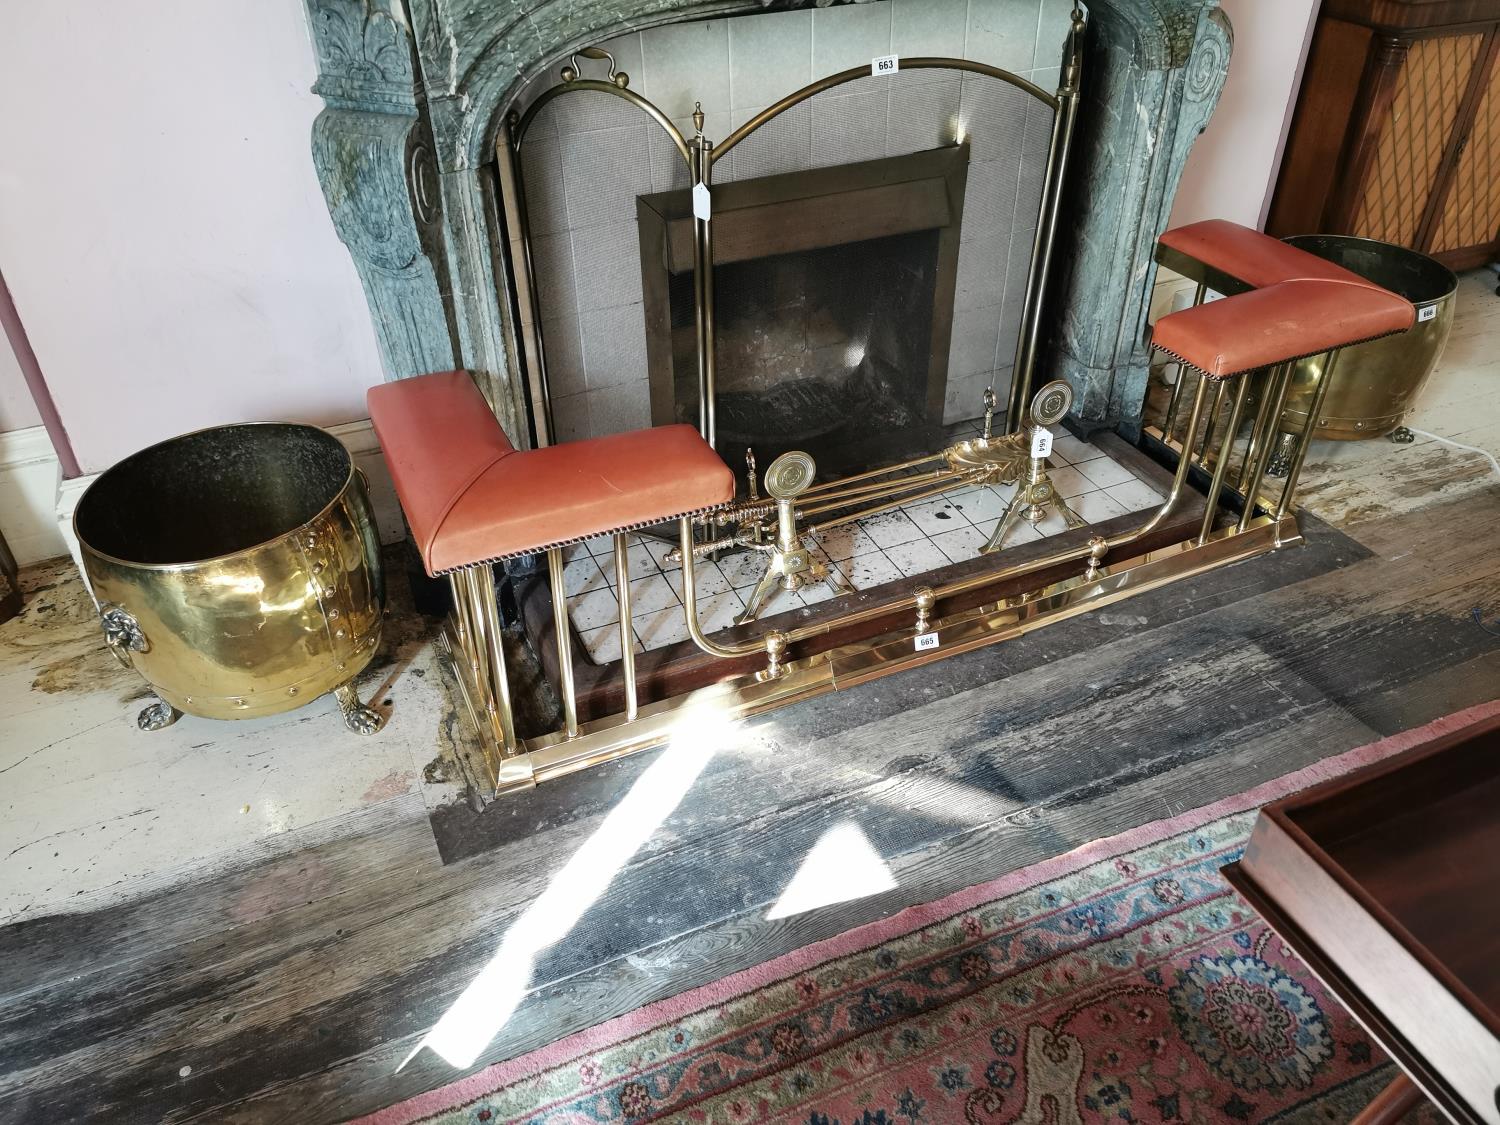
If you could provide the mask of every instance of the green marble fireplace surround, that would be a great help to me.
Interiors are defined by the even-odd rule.
[[[494,153],[495,134],[511,100],[526,83],[579,48],[662,24],[812,7],[812,3],[669,0],[305,0],[320,75],[314,88],[326,103],[312,130],[312,155],[336,230],[349,249],[367,295],[388,380],[463,365],[478,374],[492,406],[514,442],[528,442],[525,381],[518,366]],[[1082,105],[1045,317],[1049,346],[1037,377],[1067,376],[1078,392],[1073,421],[1086,431],[1117,425],[1128,432],[1139,422],[1145,394],[1148,358],[1144,340],[1156,235],[1164,228],[1188,153],[1218,100],[1231,53],[1231,28],[1214,0],[1092,0]],[[908,18],[921,18],[922,0],[873,0],[905,5]]]

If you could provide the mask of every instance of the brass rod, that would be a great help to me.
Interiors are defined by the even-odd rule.
[[[803,500],[834,489],[842,489],[851,484],[879,476],[884,476],[908,468],[943,459],[945,454],[939,453],[921,457],[871,470],[837,480],[811,486],[798,497]]]
[[[616,585],[619,608],[619,636],[622,652],[621,658],[624,683],[627,721],[636,718],[638,709],[630,585],[628,561],[627,538],[624,533],[617,533],[614,538],[614,554]]]
[[[1262,441],[1261,434],[1270,410],[1272,390],[1279,366],[1259,370],[1251,374],[1260,378],[1261,390],[1257,410],[1246,443],[1246,447],[1234,485],[1235,489],[1242,491],[1248,478],[1251,466]]]
[[[689,635],[700,648],[714,656],[734,658],[763,652],[763,642],[756,640],[723,646],[707,639],[697,619],[691,517],[684,517],[679,524],[680,549],[683,557],[685,611]],[[935,599],[940,600],[1047,569],[1068,562],[1088,559],[1092,549],[1090,544],[1085,544],[1013,567],[978,573],[934,588]],[[837,628],[843,628],[916,607],[916,595],[912,594],[823,621],[786,631],[787,644],[791,645]],[[1180,501],[1191,464],[1188,458],[1180,458],[1169,494],[1159,509],[1139,528],[1110,537],[1106,542],[1111,550],[1131,544],[1153,531],[1172,514]],[[1194,398],[1191,424],[1195,430],[1200,420],[1208,388],[1205,380]]]
[[[461,571],[454,571],[448,575],[453,604],[451,616],[453,621],[455,635],[461,646],[466,646],[468,642],[468,631],[462,607],[463,595],[463,580]],[[466,652],[460,655],[468,656]]]
[[[809,526],[808,530],[815,534],[827,529],[870,517],[907,504],[919,502],[940,497],[953,489],[954,485],[944,484],[938,487],[929,489],[907,496],[903,496],[869,508],[862,508],[855,512]]]
[[[807,507],[798,507],[799,514],[805,518],[825,512],[838,510],[851,505],[905,492],[939,480],[945,480],[944,492],[962,486],[970,480],[947,468],[929,473],[914,475],[883,484],[869,485]]]
[[[1077,104],[1076,69],[1071,67],[1064,75],[1055,111],[1036,229],[1023,303],[1021,324],[1008,399],[1006,425],[1007,433],[1017,432],[1022,426],[1026,397],[1029,392],[1040,330],[1041,314],[1060,204],[1062,183]]]
[[[469,620],[469,650],[471,672],[478,699],[471,701],[471,707],[477,707],[480,721],[488,726],[491,737],[503,747],[504,741],[492,687],[493,677],[490,659],[490,632],[481,610],[482,593],[479,572],[488,567],[468,567],[461,572],[465,612]]]
[[[556,430],[547,371],[540,309],[523,177],[517,165],[518,150],[513,135],[514,120],[507,120],[497,143],[497,165],[501,201],[512,245],[512,264],[520,322],[519,331],[531,393],[533,417],[538,447],[555,444]]]
[[[1188,374],[1187,366],[1179,361],[1175,361],[1177,369],[1177,377],[1172,387],[1167,405],[1164,412],[1161,428],[1164,439],[1170,443],[1182,390],[1185,384]]]
[[[1208,456],[1216,430],[1225,392],[1225,380],[1213,380],[1214,384],[1212,400],[1209,406],[1197,459],[1200,466],[1206,465]]]
[[[641,95],[608,81],[592,79],[576,79],[549,88],[541,93],[518,118],[512,130],[514,146],[520,146],[532,122],[540,108],[558,96],[569,92],[592,91],[610,94],[621,98],[645,112],[666,131],[686,163],[689,159],[689,143],[668,117],[657,107]]]
[[[1177,361],[1178,375],[1169,400],[1162,428],[1165,438],[1171,440],[1182,390],[1189,370],[1187,364]],[[1206,283],[1200,281],[1196,286],[1192,303],[1193,308],[1201,304],[1206,294]]]
[[[1321,411],[1341,353],[1341,349],[1333,349],[1327,355],[1320,379],[1309,408],[1302,438],[1289,469],[1286,481],[1276,513],[1278,519],[1286,515],[1290,509],[1302,468],[1321,416]]]
[[[476,682],[484,683],[488,676],[485,642],[482,625],[478,618],[474,603],[473,587],[469,572],[466,568],[458,573],[463,624],[464,653]]]
[[[1279,365],[1273,387],[1268,387],[1267,396],[1272,403],[1266,421],[1262,446],[1256,456],[1250,478],[1242,490],[1244,502],[1237,530],[1244,531],[1254,513],[1258,500],[1258,491],[1275,445],[1274,434],[1283,411],[1294,365],[1289,362]]]
[[[722,646],[708,640],[702,631],[697,612],[693,534],[693,525],[690,517],[682,517],[679,522],[679,535],[683,577],[683,600],[686,623],[690,637],[699,648],[711,655],[722,658],[733,658],[761,651],[761,644],[754,642],[732,646]]]
[[[1169,517],[1178,504],[1191,468],[1191,457],[1184,451],[1180,456],[1167,499],[1146,524],[1134,531],[1110,537],[1108,541],[1111,550],[1135,541],[1152,531]],[[1208,389],[1208,380],[1201,380],[1195,393],[1189,419],[1189,433],[1195,432],[1200,421]],[[1079,549],[1078,557],[1086,557],[1090,552],[1086,545]]]
[[[559,687],[564,713],[565,727],[568,738],[577,737],[578,723],[571,649],[571,636],[564,579],[564,565],[560,548],[554,547],[547,550],[550,586],[553,608],[555,639],[559,677]]]
[[[1205,544],[1212,530],[1220,496],[1230,461],[1229,451],[1247,395],[1249,382],[1248,376],[1240,376],[1231,407],[1225,434],[1220,443],[1215,466],[1205,503],[1205,512],[1198,540],[1199,545]]]
[[[871,76],[870,64],[847,69],[820,79],[788,95],[760,112],[733,131],[717,145],[711,159],[716,161],[758,128],[808,98],[844,83]],[[900,70],[931,69],[951,69],[987,75],[1015,86],[1055,109],[1059,99],[1021,76],[986,64],[966,59],[943,57],[903,57],[900,61]]]
[[[503,637],[493,573],[489,565],[472,569],[477,581],[480,611],[485,621],[488,652],[489,679],[486,706],[504,756],[512,756],[520,751],[514,728],[514,715],[503,645]]]
[[[713,238],[711,215],[701,217],[695,204],[693,225],[694,233],[693,254],[695,305],[695,321],[699,382],[699,432],[711,447],[715,445],[716,431],[716,368],[715,353]],[[695,137],[691,150],[690,170],[694,191],[699,183],[711,191],[711,143],[700,134]]]

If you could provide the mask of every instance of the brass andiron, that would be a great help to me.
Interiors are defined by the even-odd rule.
[[[855,586],[836,568],[827,568],[810,552],[809,539],[815,541],[826,531],[909,504],[937,498],[965,486],[1018,482],[1030,462],[1027,433],[992,436],[992,419],[996,402],[992,389],[986,388],[984,433],[978,437],[962,439],[937,453],[831,482],[815,485],[815,464],[807,453],[795,450],[779,457],[767,468],[762,482],[770,502],[759,495],[753,451],[747,449],[748,497],[698,519],[699,528],[726,532],[697,542],[692,553],[700,560],[729,549],[744,548],[768,555],[766,569],[735,624],[745,624],[756,619],[775,589],[797,590],[822,580],[838,595],[855,592]],[[1052,384],[1035,397],[1059,405]],[[668,561],[681,561],[681,547],[668,552]],[[1064,414],[1071,401],[1071,394],[1059,404]]]
[[[776,532],[774,543],[767,545],[755,544],[756,549],[768,552],[767,568],[747,600],[745,609],[736,619],[736,624],[745,624],[754,620],[771,592],[778,587],[791,592],[818,582],[826,582],[836,595],[854,592],[854,588],[838,569],[825,567],[812,553],[798,529],[795,499],[810,487],[815,477],[815,464],[810,455],[801,451],[790,451],[776,458],[766,470],[764,481],[766,492],[775,500]],[[755,492],[753,455],[746,451],[751,473],[751,494]]]
[[[1031,402],[1027,436],[1029,460],[1025,474],[1003,516],[982,551],[987,554],[1000,550],[1004,539],[1022,518],[1034,524],[1045,518],[1049,506],[1055,506],[1069,527],[1074,529],[1086,526],[1086,522],[1071,509],[1057,492],[1048,474],[1047,459],[1052,449],[1052,435],[1048,427],[1060,421],[1071,407],[1074,395],[1069,383],[1057,379],[1041,388]],[[989,413],[987,408],[986,431],[989,425]]]

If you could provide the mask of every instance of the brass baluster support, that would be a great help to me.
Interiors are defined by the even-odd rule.
[[[1237,528],[1241,532],[1245,531],[1254,515],[1257,504],[1259,490],[1273,446],[1271,437],[1282,414],[1292,375],[1293,363],[1283,363],[1273,370],[1273,375],[1266,388],[1267,406],[1259,448],[1255,452],[1253,464],[1249,466],[1250,476],[1241,489],[1244,502]]]
[[[1173,386],[1164,417],[1162,429],[1163,437],[1170,443],[1175,425],[1177,412],[1188,371],[1188,366],[1180,361],[1176,361],[1178,370],[1177,379]],[[1200,281],[1196,286],[1191,308],[1202,304],[1206,293],[1206,283]]]
[[[1250,373],[1250,377],[1260,376],[1261,386],[1260,398],[1235,483],[1236,490],[1243,491],[1254,462],[1262,446],[1276,380],[1280,369],[1278,365]]]
[[[1303,435],[1288,471],[1286,480],[1276,512],[1278,518],[1284,516],[1290,509],[1302,468],[1311,443],[1314,439],[1324,401],[1329,389],[1342,349],[1336,349],[1328,352],[1321,376],[1308,412]]]
[[[554,621],[555,641],[558,664],[559,688],[564,715],[566,735],[570,739],[578,736],[578,722],[571,648],[571,638],[564,579],[564,565],[560,548],[552,547],[547,553]],[[623,576],[617,574],[617,586],[625,580]]]
[[[1204,517],[1197,541],[1199,545],[1205,544],[1212,530],[1220,496],[1228,470],[1234,437],[1248,392],[1249,376],[1243,374],[1238,379],[1225,433],[1219,443],[1216,462],[1206,500]],[[1210,431],[1213,427],[1214,418],[1210,416]],[[1209,451],[1205,443],[1205,459]],[[1215,395],[1215,404],[1219,402],[1219,396]]]
[[[1207,466],[1208,457],[1217,429],[1225,391],[1225,380],[1215,380],[1212,399],[1210,403],[1196,462],[1201,466]]]
[[[627,721],[636,719],[638,710],[637,687],[635,670],[634,641],[631,608],[631,596],[628,563],[627,536],[623,533],[617,533],[614,537],[614,554],[616,581],[619,609],[619,637],[622,651],[621,662],[624,684]]]
[[[503,755],[509,757],[518,753],[519,748],[514,727],[514,717],[503,645],[503,636],[493,573],[489,565],[471,568],[468,573],[475,588],[478,613],[483,623],[486,648],[488,678],[485,705]]]

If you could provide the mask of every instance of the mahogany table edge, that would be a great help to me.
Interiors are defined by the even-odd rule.
[[[1238,860],[1220,869],[1225,880],[1292,950],[1399,1067],[1401,1074],[1376,1099],[1380,1104],[1403,1079],[1410,1082],[1457,1125],[1486,1125],[1476,1113],[1384,1018],[1365,996],[1285,912],[1268,898]],[[1386,1121],[1396,1121],[1410,1104],[1402,1100],[1398,1116],[1359,1116],[1356,1125],[1374,1125]],[[1386,1108],[1372,1104],[1372,1109]]]

